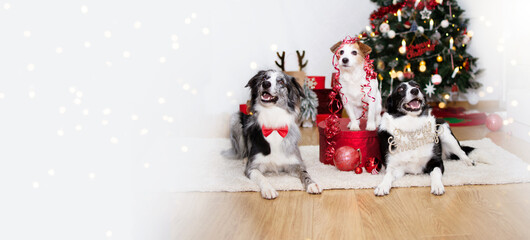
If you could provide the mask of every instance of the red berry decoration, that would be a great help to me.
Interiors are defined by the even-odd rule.
[[[365,167],[366,171],[374,175],[379,174],[379,170],[381,169],[381,164],[380,166],[379,161],[378,159],[374,157],[370,157]]]
[[[356,167],[355,170],[356,175],[357,174],[361,174],[363,171],[361,167]]]
[[[334,164],[339,170],[344,171],[351,171],[359,167],[359,166],[361,159],[360,149],[355,149],[349,146],[342,146],[335,151],[334,160]],[[362,173],[362,168],[361,171]]]

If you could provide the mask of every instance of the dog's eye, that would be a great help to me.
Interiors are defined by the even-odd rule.
[[[345,54],[344,53],[344,50],[340,50],[339,53],[341,55]]]
[[[401,92],[405,90],[403,89],[405,88],[401,87],[399,89],[398,87],[398,92]]]
[[[357,51],[352,51],[351,54],[355,56],[356,54],[357,56]]]
[[[280,80],[277,82],[281,85],[285,84],[284,83],[284,80]]]

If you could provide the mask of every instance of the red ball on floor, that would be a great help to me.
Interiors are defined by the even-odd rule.
[[[339,170],[344,171],[351,171],[359,167],[361,159],[360,149],[355,149],[351,147],[347,146],[342,146],[336,150],[334,157],[334,164]]]
[[[493,131],[497,131],[502,127],[503,123],[503,121],[501,117],[497,114],[493,114],[495,113],[491,114],[486,118],[486,125],[489,130]]]

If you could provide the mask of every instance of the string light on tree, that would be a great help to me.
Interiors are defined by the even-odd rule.
[[[451,76],[451,78],[455,78],[456,74],[459,72],[459,68],[457,68],[459,67],[455,68]]]
[[[429,30],[431,30],[432,32],[434,24],[434,20],[432,19],[430,19],[429,24]]]
[[[420,63],[419,70],[421,72],[425,72],[426,70],[426,62],[422,60]]]
[[[400,48],[399,49],[399,53],[404,54],[406,53],[406,42],[404,38],[402,41],[402,44]]]
[[[404,80],[404,75],[402,71],[398,71],[397,73],[397,77],[400,81]]]

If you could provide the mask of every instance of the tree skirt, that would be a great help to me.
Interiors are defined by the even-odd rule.
[[[442,109],[435,107],[437,108],[433,108],[432,114],[438,118],[442,118],[449,123],[450,126],[473,126],[485,124],[487,117],[485,113],[465,113],[465,108],[448,108]]]
[[[177,161],[169,159],[173,166],[167,170],[171,173],[173,181],[170,187],[171,191],[226,191],[230,192],[249,191],[259,191],[258,187],[243,174],[245,164],[243,160],[231,160],[223,158],[219,153],[230,146],[228,139],[187,139],[182,141],[186,144],[186,153],[180,153]],[[450,186],[481,184],[500,184],[530,182],[530,165],[495,144],[490,140],[486,138],[481,140],[463,141],[462,144],[480,149],[481,161],[475,166],[466,166],[462,161],[444,161],[445,171],[443,178],[444,185]],[[351,189],[374,188],[381,182],[384,172],[378,175],[372,175],[368,173],[356,174],[352,172],[342,172],[330,165],[325,165],[319,162],[319,146],[302,146],[300,149],[310,175],[323,189]],[[303,190],[299,178],[285,175],[267,175],[271,183],[277,190]],[[420,175],[406,175],[393,183],[393,187],[430,186],[430,175],[424,174]]]

